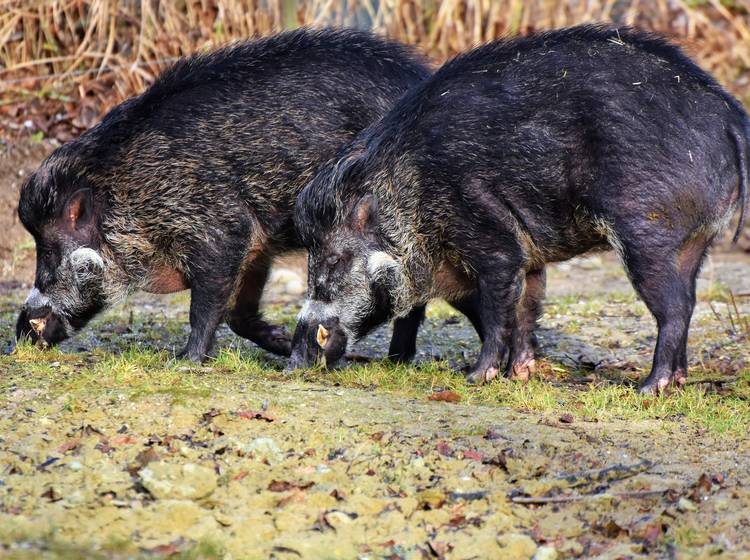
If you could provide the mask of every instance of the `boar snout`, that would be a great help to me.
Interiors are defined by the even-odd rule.
[[[331,366],[342,357],[346,350],[348,340],[345,332],[340,326],[337,318],[328,318],[323,320],[308,319],[300,319],[295,330],[292,346],[292,355],[289,363],[288,370],[292,370],[312,366],[321,361],[324,366]]]
[[[28,338],[33,344],[45,347],[54,345],[68,338],[68,332],[65,326],[65,322],[52,309],[47,298],[34,289],[27,300],[19,315],[16,325],[16,335],[15,340],[7,350],[12,351],[17,343]]]
[[[35,345],[39,338],[30,323],[29,316],[26,307],[24,307],[19,314],[16,324],[15,338],[6,349],[6,353],[9,354],[13,352],[18,342],[28,339]]]

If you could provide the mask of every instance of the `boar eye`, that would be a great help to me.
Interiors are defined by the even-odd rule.
[[[325,262],[329,267],[333,267],[337,265],[340,261],[341,260],[341,256],[336,254],[334,254],[327,257]]]

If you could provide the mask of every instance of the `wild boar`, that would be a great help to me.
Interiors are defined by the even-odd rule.
[[[301,247],[292,222],[295,197],[317,168],[364,127],[385,114],[399,96],[430,74],[422,60],[407,48],[361,31],[300,30],[242,43],[182,60],[163,73],[148,90],[113,109],[100,123],[75,140],[55,150],[22,187],[18,211],[21,221],[36,241],[37,265],[34,286],[19,316],[16,335],[51,345],[71,336],[98,313],[137,289],[161,294],[190,288],[190,335],[181,357],[201,362],[210,352],[217,326],[225,319],[234,332],[277,354],[290,355],[290,338],[284,329],[267,323],[259,313],[259,301],[274,256]]]
[[[687,336],[694,305],[696,276],[712,240],[727,226],[736,207],[741,207],[740,232],[747,207],[748,118],[741,105],[684,54],[662,38],[635,30],[586,25],[492,43],[456,57],[400,99],[387,115],[360,133],[335,161],[321,169],[297,199],[295,221],[308,251],[308,297],[294,337],[293,362],[305,364],[323,354],[330,365],[347,345],[389,318],[406,316],[432,298],[473,299],[483,342],[478,360],[468,373],[469,380],[483,383],[502,373],[526,375],[533,366],[533,330],[543,299],[545,265],[590,251],[611,248],[618,253],[634,287],[656,319],[658,335],[651,372],[641,390],[659,393],[671,384],[683,385],[687,375]]]

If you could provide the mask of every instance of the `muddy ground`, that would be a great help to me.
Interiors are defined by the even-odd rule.
[[[142,557],[225,558],[634,558],[748,557],[750,553],[750,346],[746,324],[750,316],[750,258],[741,252],[716,251],[703,271],[690,342],[692,384],[683,392],[660,399],[638,397],[633,387],[647,372],[655,337],[654,323],[611,255],[595,255],[554,266],[550,272],[548,301],[540,328],[542,359],[537,379],[526,385],[502,380],[483,388],[467,387],[458,370],[478,355],[478,340],[464,320],[440,304],[433,306],[420,337],[417,366],[399,368],[382,361],[390,330],[384,327],[363,342],[343,369],[283,374],[284,362],[259,351],[221,327],[215,360],[201,367],[173,361],[186,336],[188,297],[140,295],[101,318],[58,350],[44,352],[27,347],[0,359],[0,556],[12,558],[123,558]],[[2,181],[3,246],[0,297],[0,337],[9,342],[15,313],[33,273],[33,247],[8,215],[23,169],[33,168],[45,148],[32,147],[5,160]],[[300,299],[302,256],[283,259],[265,298],[268,316],[291,327]]]

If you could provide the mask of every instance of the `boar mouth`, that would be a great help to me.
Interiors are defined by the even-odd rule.
[[[49,306],[30,309],[25,305],[20,312],[16,326],[16,336],[8,351],[12,351],[18,342],[28,339],[36,346],[44,349],[57,344],[70,337],[72,329],[70,322],[61,314],[52,310]]]
[[[300,319],[296,328],[293,341],[293,349],[288,368],[289,372],[304,367],[310,367],[319,363],[325,367],[331,366],[343,356],[346,350],[348,342],[347,334],[339,324],[338,319],[330,317],[321,321]]]

